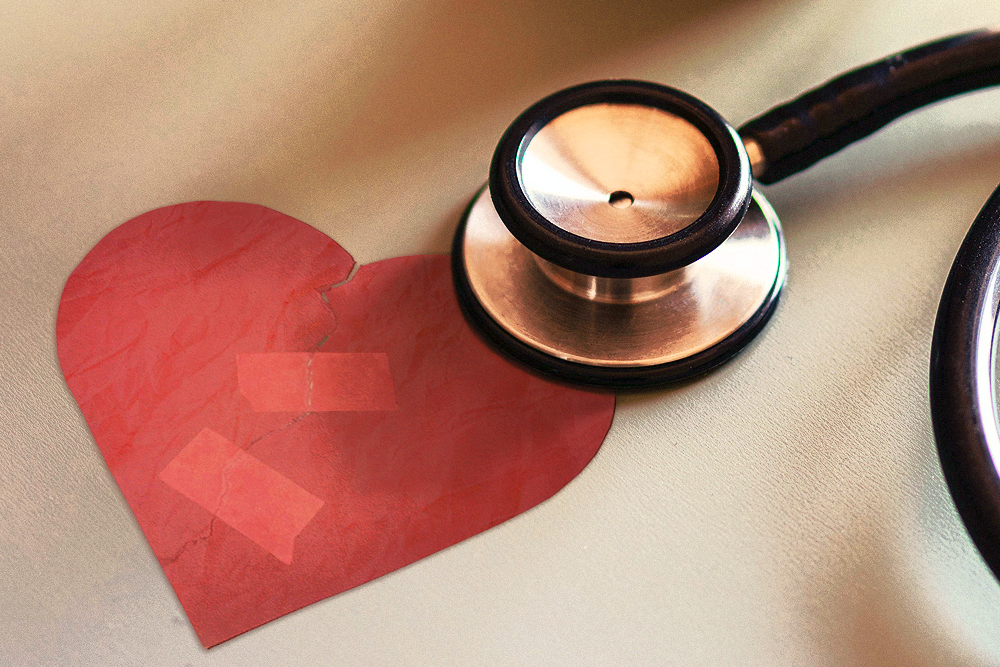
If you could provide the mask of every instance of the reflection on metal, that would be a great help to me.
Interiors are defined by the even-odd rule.
[[[753,175],[757,177],[763,173],[767,165],[763,151],[757,141],[751,138],[743,138],[743,143],[749,159]]]
[[[685,274],[684,268],[658,275],[631,279],[617,279],[593,276],[577,273],[556,265],[532,254],[531,255],[541,271],[558,286],[567,291],[588,300],[610,303],[637,303],[658,297],[675,288],[679,282],[683,281]]]
[[[784,252],[777,219],[767,202],[757,193],[744,221],[719,248],[684,268],[658,276],[635,279],[612,279],[581,275],[553,265],[532,254],[511,235],[493,208],[488,189],[483,189],[469,211],[462,249],[470,287],[489,316],[511,335],[534,348],[561,359],[598,366],[637,367],[652,366],[686,358],[708,348],[738,331],[762,306],[784,278]]]
[[[552,224],[584,238],[615,243],[629,243],[655,240],[677,232],[698,219],[710,205],[718,189],[720,170],[715,150],[701,130],[678,116],[651,106],[604,103],[576,107],[556,117],[529,138],[523,148],[518,172],[521,187],[532,206]]]
[[[983,311],[979,313],[972,335],[972,344],[975,354],[972,363],[974,367],[975,389],[983,436],[994,469],[1000,475],[1000,419],[998,415],[996,397],[997,331],[1000,326],[1000,267],[994,262],[987,272],[988,280],[985,287]]]

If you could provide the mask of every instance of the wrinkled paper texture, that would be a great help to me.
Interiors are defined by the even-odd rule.
[[[578,474],[599,449],[613,416],[614,398],[557,385],[528,374],[491,352],[470,330],[460,314],[452,289],[448,256],[401,257],[363,266],[351,277],[354,261],[336,242],[300,221],[257,205],[198,201],[159,209],[130,220],[105,236],[72,273],[63,292],[57,323],[58,354],[65,378],[109,467],[204,646],[209,647],[280,616],[400,568],[509,519],[550,497]]]

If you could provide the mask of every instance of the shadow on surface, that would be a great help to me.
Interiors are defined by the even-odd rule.
[[[382,52],[371,66],[370,92],[359,114],[343,134],[348,138],[365,138],[362,150],[374,152],[440,126],[532,91],[537,83],[589,63],[600,61],[652,38],[695,17],[718,10],[734,0],[684,0],[666,3],[659,0],[639,0],[629,3],[612,0],[555,1],[515,0],[506,3],[425,0],[408,4],[392,25],[392,50]]]

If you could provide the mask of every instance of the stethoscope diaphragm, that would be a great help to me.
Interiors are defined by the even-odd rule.
[[[800,171],[914,109],[954,95],[1000,84],[1000,31],[980,30],[928,43],[853,70],[744,124],[738,133],[704,103],[671,88],[636,81],[605,81],[570,88],[542,100],[519,117],[503,136],[494,155],[487,186],[477,194],[458,227],[453,246],[453,271],[458,299],[469,321],[501,351],[546,375],[580,384],[621,389],[652,386],[697,375],[733,356],[758,334],[775,309],[785,278],[785,250],[779,220],[753,183],[771,184]],[[935,435],[945,478],[966,527],[990,568],[1000,579],[1000,429],[995,386],[1000,308],[1000,187],[978,216],[957,256],[942,297],[932,343],[930,395]]]
[[[753,191],[750,160],[739,136],[723,118],[695,98],[665,86],[635,81],[604,81],[567,89],[532,106],[509,127],[494,154],[489,183],[473,200],[456,234],[453,259],[457,292],[466,315],[500,350],[545,374],[576,383],[615,388],[649,387],[699,374],[731,357],[755,337],[773,312],[784,281],[785,259],[782,232],[776,215],[763,197]]]

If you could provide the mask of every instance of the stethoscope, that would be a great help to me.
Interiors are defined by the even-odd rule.
[[[776,308],[786,276],[786,253],[780,221],[754,183],[771,184],[800,171],[918,107],[955,95],[1000,83],[1000,30],[980,30],[926,44],[849,72],[743,125],[738,132],[705,103],[676,89],[643,81],[617,80],[581,84],[546,97],[521,114],[504,133],[493,156],[487,185],[474,198],[457,229],[452,252],[455,288],[465,317],[496,349],[537,372],[570,383],[616,389],[653,387],[701,374],[733,357],[761,331]],[[971,227],[948,277],[933,335],[930,385],[932,416],[941,461],[952,496],[973,539],[991,569],[1000,579],[1000,443],[994,387],[997,317],[1000,310],[1000,186]]]

